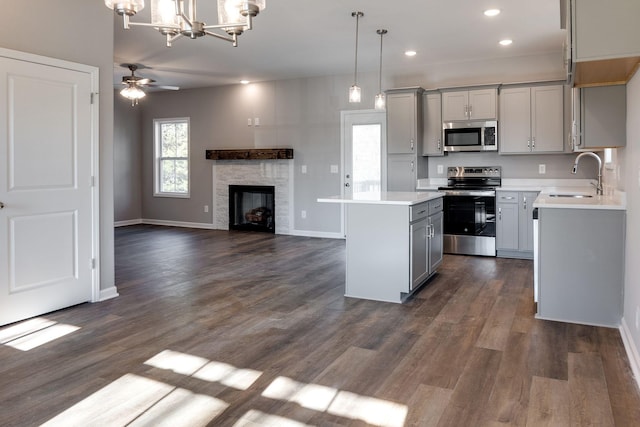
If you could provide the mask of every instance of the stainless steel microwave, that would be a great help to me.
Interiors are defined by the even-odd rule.
[[[480,122],[472,121],[465,121],[463,122],[447,122],[443,123],[444,142],[444,150],[448,152],[473,151],[498,151],[498,130],[497,121],[484,121]]]

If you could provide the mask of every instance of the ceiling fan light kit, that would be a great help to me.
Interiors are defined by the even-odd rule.
[[[166,37],[166,43],[169,48],[176,39],[184,36],[194,39],[207,35],[215,37],[232,43],[234,47],[237,46],[237,36],[248,30],[252,30],[253,18],[266,8],[266,0],[217,0],[218,6],[218,25],[209,25],[197,19],[197,0],[187,0],[187,8],[184,0],[150,0],[151,8],[151,22],[134,22],[129,19],[145,7],[144,0],[104,0],[106,6],[122,17],[124,28],[128,29],[132,26],[144,26],[154,28]],[[211,30],[220,30],[227,34],[216,33]]]

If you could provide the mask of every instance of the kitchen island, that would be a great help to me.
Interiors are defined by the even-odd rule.
[[[616,192],[606,195],[596,195],[592,189],[581,191],[556,189],[552,191],[543,191],[532,205],[538,210],[538,241],[536,257],[537,295],[537,318],[598,326],[618,327],[623,313],[625,228],[626,203],[624,193]]]
[[[345,296],[359,298],[398,303],[402,303],[432,276],[442,261],[443,194],[438,192],[377,192],[373,193],[357,193],[350,197],[335,196],[318,199],[318,202],[345,204],[346,261],[346,275]]]

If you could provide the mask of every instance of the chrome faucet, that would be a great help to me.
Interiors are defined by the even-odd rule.
[[[584,156],[590,156],[595,158],[598,162],[598,170],[596,190],[596,195],[603,195],[602,178],[602,161],[598,155],[592,152],[583,152],[578,155],[576,159],[572,170],[572,174],[576,174],[577,172],[579,160]]]

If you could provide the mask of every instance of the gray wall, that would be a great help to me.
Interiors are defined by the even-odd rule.
[[[99,181],[100,187],[100,256],[101,288],[105,289],[114,286],[113,198],[113,57],[113,12],[107,8],[102,1],[73,0],[59,1],[23,0],[6,5],[0,17],[0,46],[6,48],[99,67],[100,73],[99,121],[100,169]]]
[[[340,231],[340,210],[338,206],[317,203],[316,198],[340,193],[340,174],[330,174],[330,165],[340,165],[340,110],[356,109],[347,102],[347,91],[352,82],[350,76],[332,76],[210,88],[150,93],[142,104],[142,219],[149,219],[208,224],[212,224],[212,210],[205,214],[204,205],[212,206],[212,162],[205,159],[205,149],[246,148],[294,148],[294,154],[294,230],[320,233]],[[153,118],[189,117],[191,121],[191,197],[187,199],[153,197]],[[363,89],[363,101],[357,108],[371,108],[377,88],[377,75],[361,75],[358,82]],[[248,126],[247,119],[260,118],[260,127]],[[300,218],[300,210],[307,210],[307,219]],[[301,174],[302,164],[307,165],[307,174]]]
[[[115,169],[119,172],[114,175],[114,221],[135,221],[142,218],[142,200],[141,185],[142,177],[141,173],[142,161],[142,112],[139,106],[132,106],[131,102],[121,97],[117,91],[114,95],[114,159]]]

